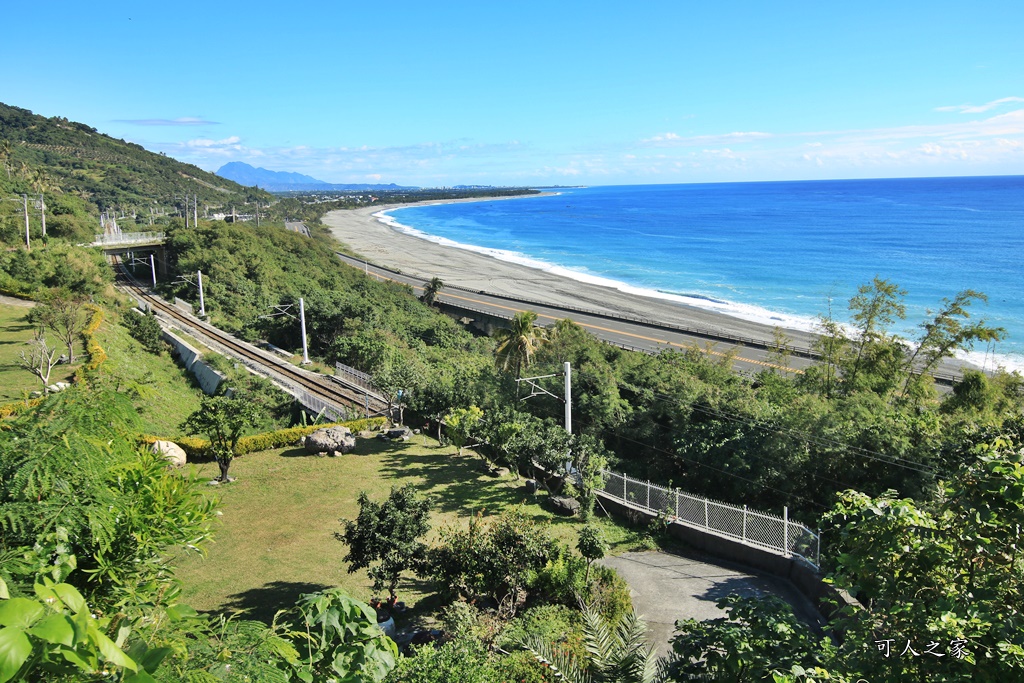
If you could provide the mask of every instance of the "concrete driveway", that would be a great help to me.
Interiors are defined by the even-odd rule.
[[[606,557],[601,563],[616,570],[629,584],[635,608],[648,625],[648,642],[655,646],[658,656],[665,656],[670,650],[669,640],[673,636],[675,621],[692,618],[704,621],[726,616],[716,605],[718,599],[731,594],[750,596],[774,594],[790,603],[799,619],[817,628],[821,620],[812,603],[786,580],[718,560],[695,552],[675,554],[659,551],[646,551]]]

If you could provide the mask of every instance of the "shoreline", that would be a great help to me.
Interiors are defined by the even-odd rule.
[[[557,193],[543,193],[538,195],[450,200],[435,200],[410,204],[389,204],[328,212],[322,220],[337,240],[356,254],[380,265],[428,280],[436,275],[446,284],[517,298],[527,299],[559,306],[576,307],[614,315],[638,316],[668,323],[711,330],[724,336],[753,338],[770,344],[776,327],[688,304],[621,290],[609,279],[600,284],[557,273],[558,268],[542,269],[498,258],[481,250],[472,250],[418,236],[389,224],[376,215],[385,212],[408,207],[478,201],[501,201],[553,195]],[[780,325],[793,346],[809,348],[817,336],[809,331]]]
[[[767,344],[773,343],[777,329],[781,329],[791,346],[810,348],[819,335],[808,329],[795,326],[782,319],[775,325],[687,303],[676,295],[657,296],[623,283],[600,277],[559,274],[566,268],[526,259],[530,264],[498,257],[495,250],[456,243],[401,224],[386,212],[415,206],[520,199],[560,194],[549,192],[536,195],[448,200],[435,200],[405,204],[388,204],[329,212],[322,220],[335,238],[353,252],[379,265],[427,280],[438,276],[444,283],[483,292],[609,314],[640,317],[686,327],[706,329],[727,337],[756,339]],[[940,364],[939,372],[951,373],[963,368],[980,369],[984,353],[975,351],[967,357],[948,360]],[[1011,372],[1021,369],[1010,363],[1003,368]]]

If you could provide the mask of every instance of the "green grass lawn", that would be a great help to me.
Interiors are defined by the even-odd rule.
[[[29,392],[42,390],[43,386],[39,378],[18,366],[18,360],[22,351],[29,351],[25,343],[33,337],[33,326],[23,320],[29,311],[27,306],[0,304],[0,404],[5,404],[21,399]],[[69,382],[80,364],[78,361],[83,351],[80,344],[76,348],[76,363],[72,365],[58,365],[54,367],[50,376],[50,384],[60,381]],[[50,332],[46,337],[51,345],[55,345],[60,349],[58,355],[66,352],[66,348]]]
[[[339,519],[354,519],[358,513],[357,496],[365,490],[374,501],[386,497],[391,487],[412,483],[432,501],[432,537],[443,524],[466,524],[469,516],[483,509],[487,515],[522,503],[527,515],[551,525],[552,534],[574,547],[580,521],[554,516],[539,505],[545,494],[527,496],[523,482],[506,473],[499,478],[482,472],[480,459],[471,455],[458,456],[452,447],[439,447],[435,440],[417,435],[408,444],[390,444],[372,439],[359,439],[355,453],[335,458],[307,457],[300,448],[272,450],[235,459],[230,469],[237,482],[210,490],[220,498],[223,515],[206,559],[193,555],[181,558],[177,575],[184,585],[183,601],[200,610],[246,610],[252,617],[269,620],[276,610],[292,606],[299,594],[339,585],[363,601],[371,597],[371,583],[364,571],[348,574],[343,560],[348,548],[333,537],[342,528]],[[399,597],[421,614],[436,608],[431,585],[412,577],[399,584]],[[620,553],[643,542],[642,535],[600,520],[606,535]],[[198,475],[209,480],[218,473],[215,463],[192,465]]]

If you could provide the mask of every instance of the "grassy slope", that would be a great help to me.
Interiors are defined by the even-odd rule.
[[[184,419],[199,407],[202,396],[202,392],[185,369],[176,363],[166,350],[158,356],[147,352],[135,339],[130,336],[125,328],[114,320],[114,314],[109,312],[97,333],[97,342],[107,351],[108,359],[102,369],[102,373],[116,378],[124,387],[133,385],[138,388],[139,398],[135,401],[145,433],[161,436],[176,436],[181,434],[179,426]]]
[[[192,556],[182,558],[177,576],[184,584],[183,601],[201,610],[250,610],[253,617],[269,620],[276,610],[292,605],[298,594],[338,585],[361,599],[371,598],[371,584],[364,571],[348,575],[343,559],[348,549],[333,536],[342,529],[339,519],[354,519],[358,512],[357,495],[364,490],[375,500],[385,498],[391,487],[412,483],[432,499],[433,537],[444,523],[462,523],[478,509],[489,513],[520,504],[527,498],[522,483],[508,475],[498,478],[481,473],[479,459],[469,455],[457,456],[452,447],[439,447],[435,440],[417,435],[409,444],[388,444],[372,439],[358,439],[356,453],[336,458],[309,457],[299,448],[274,450],[237,458],[231,469],[238,482],[215,490],[222,502],[223,518],[207,558]],[[539,506],[540,496],[525,504],[527,515],[550,522],[553,535],[575,547],[579,520],[554,517]],[[423,611],[435,607],[430,585],[413,578],[399,584],[399,598]],[[638,535],[603,521],[606,536],[621,550],[637,546]],[[217,472],[213,463],[194,466],[199,475],[211,479]]]
[[[9,403],[22,398],[26,392],[38,391],[42,389],[41,380],[18,366],[18,360],[22,351],[29,351],[24,343],[32,338],[33,327],[22,320],[30,309],[25,306],[0,304],[0,404]],[[76,364],[72,366],[60,365],[54,367],[50,377],[50,384],[59,381],[70,381],[79,365],[78,360],[82,351],[80,343],[76,350]],[[52,334],[48,334],[47,338],[51,344],[61,345]]]

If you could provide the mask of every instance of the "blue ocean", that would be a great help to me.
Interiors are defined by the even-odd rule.
[[[906,289],[907,320],[893,330],[913,340],[929,312],[964,288],[986,293],[989,303],[976,303],[972,316],[1006,328],[1008,339],[993,346],[974,349],[970,359],[988,368],[1024,369],[1024,176],[980,177],[589,187],[557,190],[557,195],[508,200],[410,207],[391,211],[389,220],[399,228],[433,240],[639,294],[673,300],[783,327],[814,329],[816,318],[830,310],[841,321],[848,318],[847,302],[859,286],[878,275]]]

